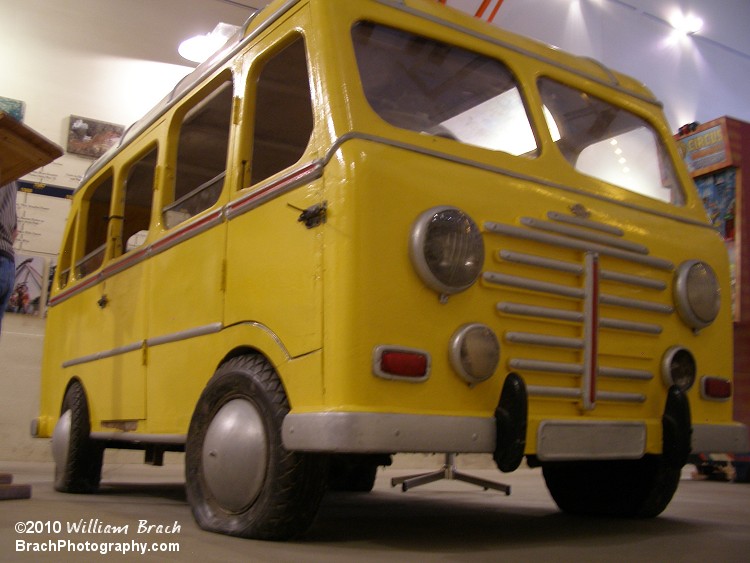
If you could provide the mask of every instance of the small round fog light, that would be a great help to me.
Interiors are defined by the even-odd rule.
[[[668,387],[675,385],[684,391],[688,391],[695,381],[697,370],[696,361],[691,353],[686,349],[680,346],[672,346],[665,354],[662,360],[662,377],[664,384]]]
[[[451,364],[461,378],[471,385],[481,382],[491,377],[497,368],[500,358],[500,345],[497,337],[492,329],[480,323],[472,323],[460,327],[451,338],[449,351]]]

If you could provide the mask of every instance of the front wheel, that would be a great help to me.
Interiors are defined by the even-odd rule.
[[[61,415],[54,429],[52,439],[52,450],[55,463],[55,475],[54,486],[57,491],[71,493],[92,493],[97,491],[100,483],[104,449],[101,445],[90,439],[90,421],[87,399],[82,385],[76,381],[69,386],[65,394],[61,409]]]
[[[304,532],[314,519],[325,488],[326,465],[324,456],[287,451],[283,446],[280,433],[282,422],[289,409],[285,392],[273,368],[261,356],[249,355],[232,359],[219,368],[200,397],[191,421],[186,446],[186,490],[194,517],[201,528],[214,532],[256,539],[277,540],[289,539]]]
[[[669,464],[660,455],[649,455],[637,460],[620,460],[543,463],[543,475],[547,486],[559,509],[573,514],[586,515],[646,518],[657,516],[668,506],[678,486],[681,470]]]

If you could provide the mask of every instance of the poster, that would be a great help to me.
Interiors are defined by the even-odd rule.
[[[46,293],[47,285],[47,279],[45,271],[45,261],[44,257],[16,254],[15,258],[16,266],[15,280],[9,303],[6,312],[30,315],[40,315],[42,295]]]

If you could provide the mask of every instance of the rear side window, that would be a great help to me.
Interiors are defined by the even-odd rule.
[[[684,204],[684,197],[668,155],[661,142],[657,133],[648,122],[627,110],[618,107],[582,91],[546,78],[539,81],[539,87],[550,132],[558,148],[569,162],[582,173],[648,197],[677,205]]]
[[[76,264],[77,276],[83,277],[98,269],[103,263],[106,251],[107,234],[110,216],[113,190],[113,178],[111,172],[88,189],[88,197],[84,196],[84,214],[85,220],[83,236],[83,256]]]
[[[251,173],[251,183],[255,184],[296,163],[302,156],[307,146],[313,130],[312,104],[304,40],[300,37],[278,52],[265,62],[259,72],[255,94],[255,114],[253,130]]]
[[[535,156],[537,151],[537,143],[515,78],[504,64],[487,56],[403,31],[369,23],[359,23],[351,30],[356,58],[365,95],[370,105],[381,118],[394,126],[430,135],[445,137],[466,144],[514,155]]]
[[[122,233],[121,240],[124,247],[120,249],[121,253],[128,252],[142,245],[147,236],[151,217],[152,203],[157,157],[157,149],[154,147],[134,162],[128,171],[124,189],[125,190]]]
[[[179,127],[173,201],[164,207],[164,221],[167,228],[172,227],[210,207],[217,201],[223,189],[230,133],[233,92],[231,74],[228,70],[224,75],[224,80],[212,83],[196,95],[196,103],[185,113]]]

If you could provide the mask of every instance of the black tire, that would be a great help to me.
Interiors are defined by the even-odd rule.
[[[649,455],[637,460],[617,460],[547,463],[543,464],[543,473],[546,484],[553,498],[560,509],[566,512],[579,515],[648,518],[657,516],[668,506],[678,486],[681,470],[667,464],[661,456]]]
[[[57,491],[69,493],[84,494],[93,493],[98,490],[101,477],[104,447],[90,438],[90,424],[89,411],[85,392],[79,382],[73,382],[66,391],[61,408],[61,416],[54,430],[52,444],[55,461],[55,473],[54,486]]]
[[[324,492],[327,467],[326,456],[287,451],[282,445],[281,426],[289,407],[284,389],[273,368],[264,358],[255,354],[232,359],[219,368],[201,395],[191,420],[186,447],[186,492],[195,520],[203,530],[230,535],[263,540],[286,540],[302,534],[313,522]]]

